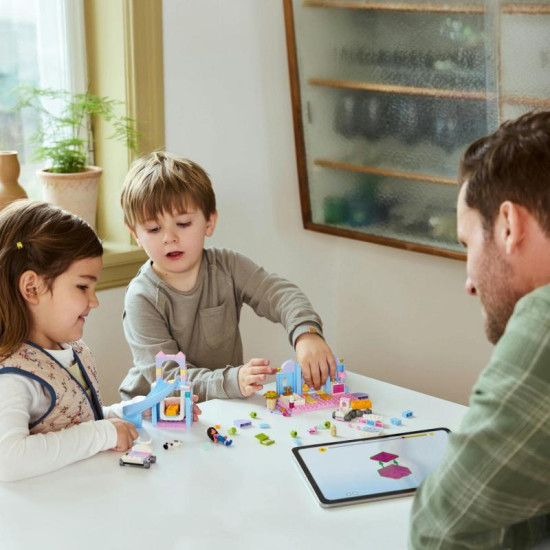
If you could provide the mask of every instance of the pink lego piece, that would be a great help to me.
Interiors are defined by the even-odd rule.
[[[321,399],[319,396],[314,403],[307,403],[307,402],[303,405],[295,405],[292,411],[292,414],[297,414],[301,413],[327,409],[335,409],[339,408],[340,402],[340,398],[345,397],[352,399],[354,397],[350,394],[338,394],[340,395],[325,396],[329,399]],[[308,395],[313,396],[313,393]]]

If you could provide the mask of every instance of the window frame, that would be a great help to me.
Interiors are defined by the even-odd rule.
[[[162,31],[162,3],[157,0],[84,0],[88,76],[91,92],[125,101],[126,115],[137,120],[137,128],[141,135],[138,146],[140,154],[165,147],[163,50]],[[104,169],[99,192],[97,222],[97,230],[104,243],[104,267],[98,286],[99,290],[125,285],[132,279],[147,257],[135,243],[125,225],[119,199],[121,186],[129,166],[135,156],[119,143],[108,139],[109,131],[100,121],[94,121],[94,141],[95,163]]]

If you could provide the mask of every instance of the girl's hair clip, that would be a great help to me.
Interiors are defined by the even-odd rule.
[[[23,243],[20,241],[19,241],[16,243],[17,249],[23,249]]]

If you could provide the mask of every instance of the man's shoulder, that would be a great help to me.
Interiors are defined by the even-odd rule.
[[[522,297],[517,303],[514,313],[519,314],[529,311],[533,312],[539,315],[542,315],[550,319],[550,283],[539,287]]]

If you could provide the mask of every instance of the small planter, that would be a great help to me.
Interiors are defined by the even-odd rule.
[[[37,170],[37,176],[42,184],[44,200],[77,215],[86,221],[95,229],[96,216],[99,181],[102,174],[102,169],[95,166],[87,166],[87,171],[69,174],[51,172],[47,170]]]

